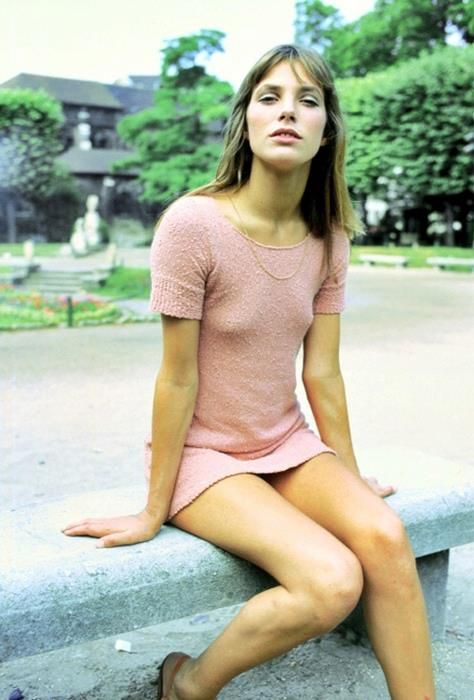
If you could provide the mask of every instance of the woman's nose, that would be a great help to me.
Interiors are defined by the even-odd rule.
[[[280,120],[289,119],[294,119],[295,117],[295,110],[293,104],[285,104],[287,105],[282,105],[282,106],[279,118]]]

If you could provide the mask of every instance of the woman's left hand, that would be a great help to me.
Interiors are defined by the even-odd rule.
[[[384,498],[395,493],[397,490],[395,486],[391,485],[381,485],[375,477],[363,477],[363,479],[374,493],[382,498]]]

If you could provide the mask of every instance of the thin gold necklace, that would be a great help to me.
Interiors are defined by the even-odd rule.
[[[256,241],[250,237],[245,228],[242,219],[238,210],[231,197],[227,196],[235,212],[240,223],[240,227],[257,263],[263,271],[276,280],[288,280],[295,276],[301,268],[305,258],[305,253],[306,243],[310,235],[307,235],[303,242],[301,257],[295,270],[288,275],[284,276],[280,276],[276,275],[268,269],[260,259],[255,248]]]

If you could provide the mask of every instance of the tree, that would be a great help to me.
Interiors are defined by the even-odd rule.
[[[0,188],[3,192],[6,209],[6,216],[9,240],[14,241],[16,236],[15,219],[15,201],[19,196],[28,199],[37,198],[49,191],[56,176],[55,159],[62,149],[61,138],[61,129],[64,119],[60,105],[44,92],[25,89],[5,89],[0,90]]]
[[[333,31],[343,26],[343,20],[342,16],[337,8],[320,0],[297,0],[296,5],[295,36],[298,42],[304,45],[310,45],[321,52],[331,44]]]
[[[473,3],[469,0],[377,0],[373,11],[350,23],[333,22],[329,27],[320,22],[323,15],[333,17],[330,5],[310,0],[299,0],[297,4],[296,37],[304,43],[323,47],[324,55],[338,77],[363,76],[372,71],[383,69],[401,61],[416,57],[426,51],[431,51],[447,43],[450,37],[457,34],[460,42],[471,43],[474,37],[474,14]],[[322,41],[319,31],[322,27]]]
[[[134,167],[140,170],[139,178],[144,188],[142,198],[147,201],[159,203],[162,207],[183,192],[196,187],[213,178],[220,151],[220,136],[223,123],[228,113],[230,99],[233,93],[230,84],[208,74],[202,62],[218,51],[222,51],[223,32],[204,30],[195,35],[179,37],[168,42],[164,49],[159,89],[156,94],[154,106],[136,115],[125,117],[118,126],[120,137],[136,151],[136,157],[120,162],[119,167]]]
[[[396,66],[383,72],[371,74],[363,78],[355,78],[338,81],[342,105],[349,124],[350,140],[348,159],[348,177],[351,188],[360,194],[380,194],[385,197],[387,185],[396,178],[400,196],[418,204],[430,197],[441,198],[448,206],[453,197],[466,202],[473,185],[472,156],[474,149],[474,133],[471,116],[474,94],[472,79],[472,67],[474,60],[474,46],[464,47],[442,47],[432,53]]]

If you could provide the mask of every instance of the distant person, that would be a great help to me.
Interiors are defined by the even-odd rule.
[[[103,548],[153,539],[166,521],[256,564],[274,577],[278,585],[253,597],[208,648],[196,659],[178,651],[167,656],[160,667],[158,698],[173,700],[211,700],[235,676],[331,629],[347,617],[362,595],[370,639],[384,672],[391,697],[397,700],[434,700],[428,621],[413,554],[400,519],[382,499],[394,491],[360,475],[352,445],[344,387],[339,362],[339,332],[349,251],[349,235],[362,229],[350,201],[344,177],[345,132],[333,80],[324,60],[310,50],[284,44],[267,52],[249,72],[236,96],[227,129],[223,154],[214,181],[177,200],[161,218],[152,247],[152,308],[162,314],[163,356],[155,387],[150,454],[150,479],[147,505],[138,515],[82,521],[65,527],[65,534],[98,537]],[[300,347],[304,346],[303,383],[321,437],[309,430],[295,397],[295,360]]]

